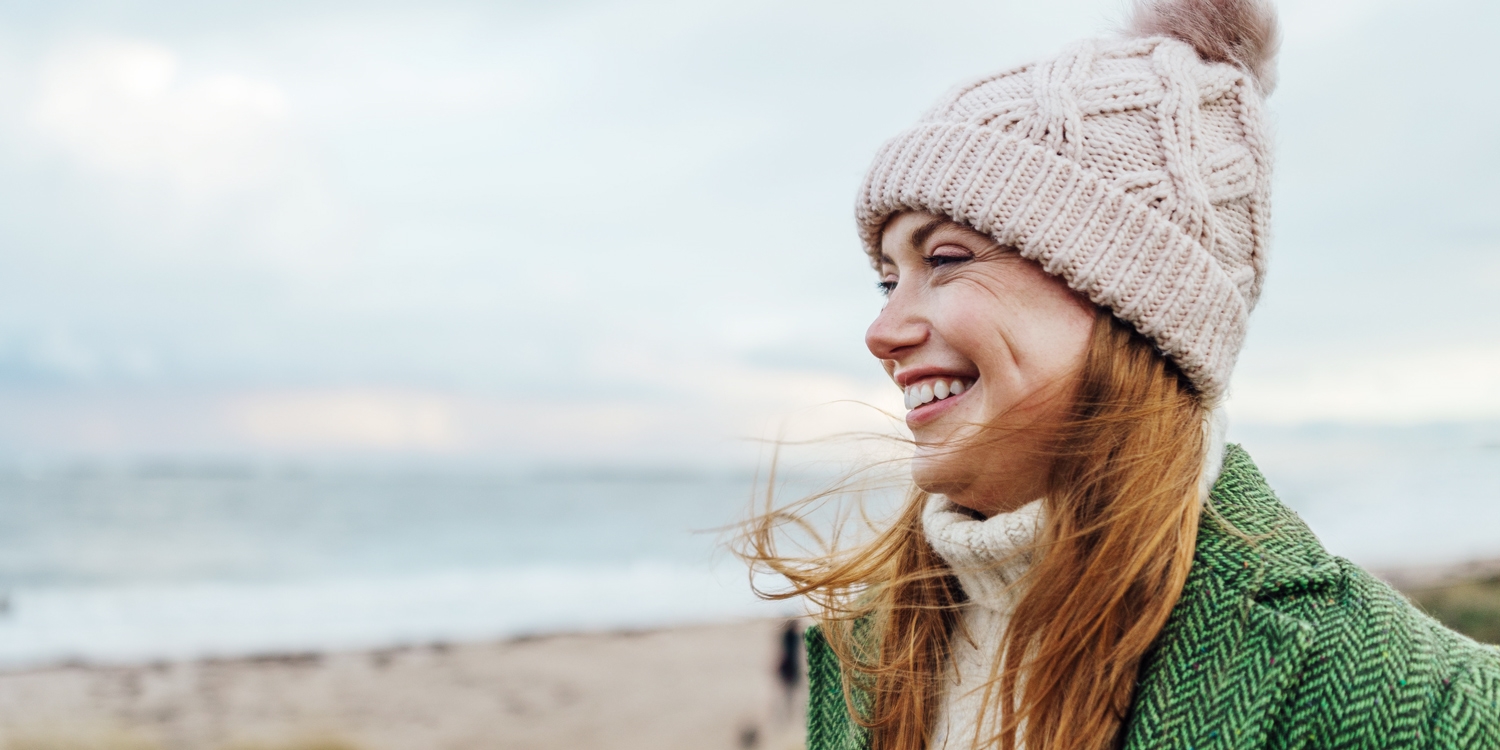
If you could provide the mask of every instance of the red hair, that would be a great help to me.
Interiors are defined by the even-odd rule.
[[[974,737],[976,746],[1014,750],[1023,740],[1027,750],[1104,750],[1118,745],[1141,663],[1180,595],[1192,561],[1200,511],[1199,484],[1205,452],[1205,408],[1194,389],[1148,340],[1108,313],[1100,313],[1063,422],[1041,442],[1050,455],[1042,525],[1030,568],[984,694],[991,735]],[[926,540],[920,518],[928,495],[913,487],[896,519],[864,544],[802,558],[779,556],[776,539],[787,523],[809,528],[798,507],[761,514],[747,523],[742,555],[783,575],[792,585],[772,598],[808,597],[816,607],[828,642],[840,660],[851,707],[858,722],[869,727],[874,750],[922,750],[931,732],[964,592]]]

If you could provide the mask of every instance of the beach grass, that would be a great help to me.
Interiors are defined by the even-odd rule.
[[[1500,574],[1407,590],[1408,595],[1428,613],[1449,627],[1484,643],[1500,644]]]

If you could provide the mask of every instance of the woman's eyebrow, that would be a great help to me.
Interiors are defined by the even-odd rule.
[[[942,218],[935,218],[913,231],[910,238],[911,244],[914,248],[920,248],[925,245],[928,239],[940,228],[952,222]]]

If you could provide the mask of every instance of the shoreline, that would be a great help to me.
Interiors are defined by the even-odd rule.
[[[478,643],[435,643],[348,651],[315,651],[125,665],[80,663],[28,667],[0,672],[0,746],[11,748],[82,747],[110,750],[396,750],[514,747],[538,748],[793,748],[801,746],[801,695],[788,695],[776,675],[785,620],[744,620],[719,624],[587,633],[537,634]]]
[[[83,669],[88,670],[162,668],[186,664],[220,665],[229,664],[309,663],[329,658],[353,655],[389,655],[407,652],[431,651],[441,653],[452,649],[479,646],[501,647],[564,638],[601,639],[625,639],[662,632],[738,626],[756,622],[778,622],[806,618],[742,617],[716,620],[690,621],[657,625],[566,628],[471,638],[466,637],[396,640],[384,645],[369,645],[251,649],[240,652],[211,652],[198,655],[182,656],[104,657],[70,656],[0,662],[0,678],[11,675],[67,669]]]

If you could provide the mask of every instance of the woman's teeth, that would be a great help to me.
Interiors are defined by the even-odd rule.
[[[921,384],[907,387],[904,392],[905,396],[905,405],[908,410],[914,409],[921,405],[961,394],[968,386],[963,380],[955,379],[950,381],[946,380],[929,381]]]

